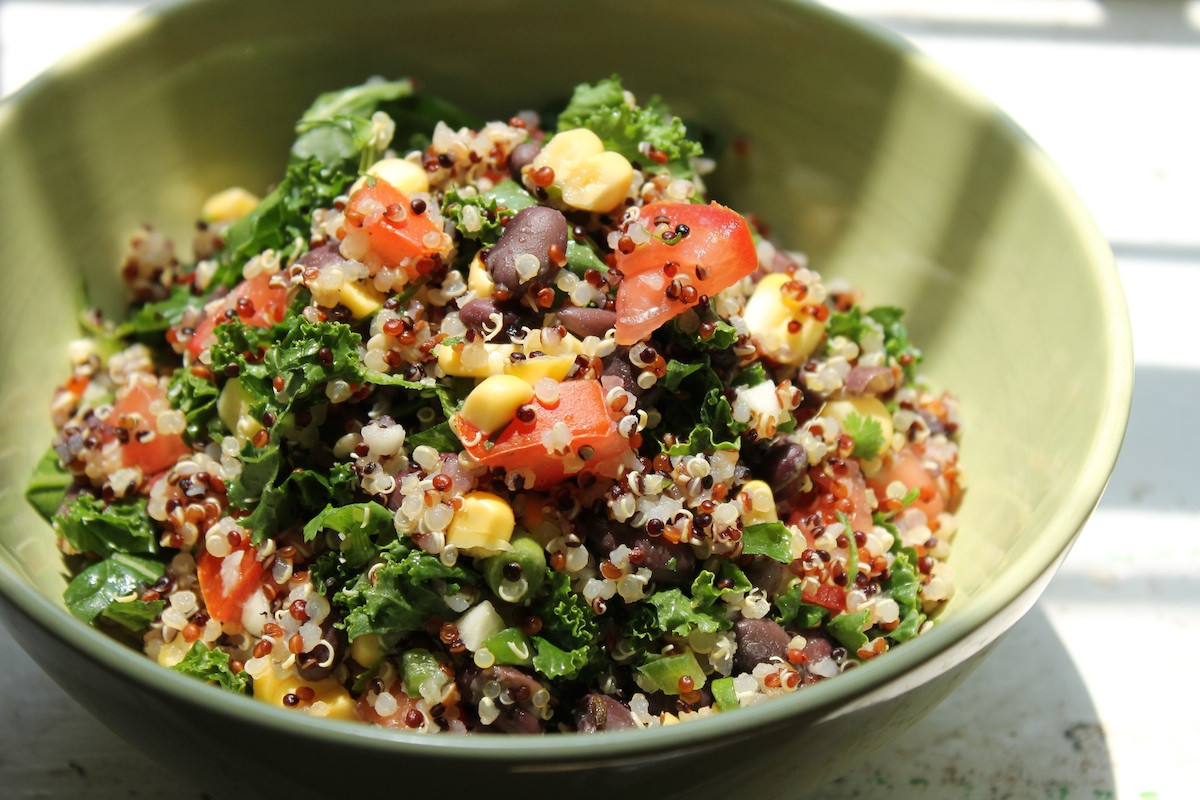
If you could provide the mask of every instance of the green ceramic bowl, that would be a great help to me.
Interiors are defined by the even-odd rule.
[[[790,797],[845,772],[936,704],[1037,598],[1098,500],[1123,438],[1131,390],[1131,345],[1126,309],[1108,249],[1080,203],[1042,153],[1004,116],[917,51],[800,0],[563,2],[556,0],[357,1],[352,7],[309,0],[270,2],[215,1],[165,6],[50,71],[0,107],[0,290],[8,309],[0,318],[0,592],[11,632],[60,684],[122,736],[158,758],[178,764],[181,741],[209,776],[225,770],[244,787],[365,791],[435,785],[498,797],[553,790],[578,800],[623,792],[697,796],[753,792]],[[808,250],[817,269],[865,287],[870,302],[904,305],[933,382],[960,394],[967,426],[962,456],[971,482],[952,559],[959,592],[935,630],[840,678],[751,709],[663,729],[582,737],[421,737],[303,717],[228,694],[163,669],[70,617],[59,600],[65,577],[50,531],[21,500],[23,481],[51,435],[47,406],[55,382],[66,374],[65,345],[76,334],[72,305],[82,278],[93,300],[115,312],[123,297],[114,268],[128,232],[146,219],[182,236],[206,194],[233,183],[265,188],[283,164],[292,122],[316,93],[379,75],[420,75],[428,88],[480,113],[500,115],[565,97],[574,83],[617,72],[639,93],[660,92],[678,112],[748,144],[745,154],[726,158],[714,191],[733,207],[758,213],[787,245]]]

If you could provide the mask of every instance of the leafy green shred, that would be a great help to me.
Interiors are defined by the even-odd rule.
[[[853,613],[842,613],[831,618],[825,627],[834,638],[852,653],[856,653],[862,647],[868,643],[868,638],[864,630],[870,623],[870,609],[866,609]]]
[[[168,388],[167,395],[172,407],[184,413],[186,420],[185,435],[189,443],[206,442],[216,434],[226,432],[218,412],[218,400],[221,392],[212,380],[198,376],[191,369],[180,367],[171,377]]]
[[[446,566],[437,557],[413,548],[403,541],[395,541],[381,550],[377,566],[373,566],[333,596],[333,604],[343,612],[343,625],[351,641],[365,634],[391,634],[421,630],[431,616],[447,617],[451,613],[445,601],[446,597],[478,582],[478,576],[474,572],[459,566]]]
[[[217,685],[226,690],[236,693],[244,693],[250,688],[250,677],[244,672],[234,672],[230,665],[231,659],[228,653],[218,648],[209,649],[204,643],[196,641],[180,663],[173,667],[176,671]]]
[[[743,548],[743,553],[749,555],[762,555],[785,564],[792,562],[791,533],[787,526],[777,521],[754,524],[746,526],[742,536]]]
[[[912,344],[906,327],[902,321],[904,310],[890,306],[878,306],[865,313],[856,304],[847,311],[837,311],[830,315],[827,328],[827,341],[836,336],[843,336],[860,344],[863,337],[874,331],[882,331],[885,351],[891,360],[900,366],[907,382],[915,379],[915,371],[923,358],[922,352]]]
[[[800,583],[795,583],[775,599],[775,605],[779,612],[775,617],[776,621],[782,624],[793,623],[799,627],[805,629],[817,627],[829,613],[828,609],[821,606],[804,601],[802,597],[802,588]]]
[[[680,588],[661,590],[647,597],[637,609],[624,630],[626,637],[636,642],[659,641],[666,635],[686,636],[696,630],[710,633],[727,629],[732,625],[725,608],[718,602],[725,594],[748,591],[753,587],[742,571],[729,561],[720,565],[720,582],[717,574],[709,570],[701,570],[686,593]]]
[[[536,200],[522,187],[513,180],[504,180],[488,191],[473,195],[465,195],[457,188],[453,187],[447,190],[442,207],[443,215],[453,222],[459,234],[466,239],[479,242],[483,246],[493,246],[503,233],[502,216],[512,216],[524,208],[536,205]],[[473,215],[477,224],[468,225],[465,220],[467,208],[475,208]]]
[[[569,650],[563,650],[544,638],[536,636],[531,639],[536,650],[532,660],[532,667],[546,677],[552,680],[560,678],[575,679],[597,658],[598,648],[591,646],[583,646]]]
[[[76,550],[106,556],[117,553],[136,554],[152,554],[158,552],[158,535],[146,511],[147,502],[144,498],[108,505],[91,495],[80,494],[65,504],[53,518],[54,529]]]
[[[378,550],[378,544],[395,537],[394,517],[391,511],[376,502],[371,501],[338,506],[328,505],[303,527],[304,541],[312,541],[323,530],[333,530],[341,536],[340,552],[345,561],[352,567],[360,568],[374,557]]]
[[[675,177],[689,178],[694,175],[689,159],[703,155],[701,144],[687,137],[686,127],[680,119],[672,115],[657,96],[640,105],[631,102],[632,96],[626,94],[619,77],[615,76],[592,84],[583,83],[577,86],[567,107],[559,114],[557,128],[559,132],[575,128],[586,128],[597,134],[607,149],[620,153],[632,162],[638,162],[645,171],[653,173],[668,171]],[[642,151],[642,143],[646,143],[667,159],[663,165]]]
[[[532,604],[531,609],[542,621],[541,635],[563,650],[572,650],[594,644],[599,634],[599,619],[584,597],[571,590],[569,577],[561,572],[547,568],[541,597]]]
[[[28,503],[35,508],[42,517],[48,521],[52,520],[62,504],[65,495],[73,480],[69,472],[63,469],[56,451],[51,446],[40,458],[26,486],[24,495]]]
[[[69,611],[80,620],[90,622],[103,615],[136,631],[144,628],[161,612],[163,601],[144,602],[134,597],[165,574],[165,568],[161,563],[118,552],[87,567],[72,579],[64,593],[64,601]],[[110,612],[116,606],[122,606]]]
[[[257,546],[280,531],[299,524],[327,505],[343,505],[352,499],[357,481],[348,464],[339,462],[305,468],[298,465],[296,457],[289,460],[294,465],[286,474],[280,475],[285,458],[280,443],[271,443],[259,449],[247,442],[239,455],[244,467],[238,478],[227,485],[232,508],[251,511],[240,523],[251,532],[252,543]]]

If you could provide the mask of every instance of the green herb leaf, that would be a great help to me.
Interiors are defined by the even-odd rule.
[[[45,520],[51,521],[61,506],[67,490],[73,482],[72,475],[61,467],[60,460],[52,446],[43,455],[35,467],[26,486],[24,496]]]
[[[551,680],[561,678],[572,679],[577,678],[593,659],[595,655],[595,647],[585,646],[569,650],[563,650],[544,638],[535,635],[532,639],[536,652],[532,659],[532,665],[535,670]]]
[[[775,604],[780,613],[774,618],[781,624],[795,623],[799,627],[805,629],[818,627],[829,613],[828,608],[805,602],[802,598],[802,589],[801,584],[797,582],[776,598]]]
[[[879,421],[873,417],[860,415],[852,410],[844,420],[843,427],[844,432],[854,440],[853,457],[868,460],[875,459],[885,444],[882,427]]]
[[[365,634],[390,634],[422,630],[429,616],[448,617],[451,613],[444,598],[478,581],[476,574],[460,566],[446,567],[437,557],[413,548],[400,540],[383,548],[378,565],[359,575],[357,579],[334,596],[333,603],[343,611],[343,624],[350,640]]]
[[[351,567],[361,567],[376,555],[378,548],[377,543],[395,538],[394,515],[386,507],[372,501],[335,507],[329,504],[303,528],[304,541],[312,541],[323,530],[333,530],[342,536],[340,550],[343,558]]]
[[[542,596],[532,604],[531,609],[543,622],[542,635],[562,649],[569,650],[592,644],[599,635],[599,620],[585,598],[571,590],[569,577],[564,573],[548,568],[542,591]]]
[[[833,637],[853,654],[869,642],[864,630],[869,623],[870,609],[865,609],[852,614],[843,613],[831,618],[825,627]]]
[[[216,384],[210,380],[195,375],[190,368],[179,368],[172,376],[168,387],[167,396],[172,407],[184,413],[186,420],[186,438],[189,443],[203,443],[209,441],[215,434],[224,432],[225,428],[218,413],[218,399],[221,393]]]
[[[702,148],[699,143],[688,138],[686,128],[680,119],[670,114],[659,98],[655,96],[642,106],[630,103],[619,78],[614,76],[591,85],[585,83],[577,86],[571,100],[558,117],[558,131],[581,127],[594,131],[604,143],[606,149],[618,152],[632,162],[638,162],[646,172],[654,173],[668,171],[675,177],[692,178],[690,158],[702,155]],[[641,151],[643,141],[667,158],[667,162],[661,165]]]
[[[69,611],[81,621],[91,622],[118,602],[116,598],[122,598],[139,593],[159,579],[166,571],[161,563],[118,552],[105,559],[87,567],[72,579],[64,593],[64,601]],[[117,610],[114,619],[125,625],[130,616]],[[144,607],[137,609],[140,616],[150,609]],[[156,606],[155,613],[160,610],[162,606]]]
[[[743,533],[743,553],[749,555],[762,555],[785,564],[792,562],[791,533],[787,526],[780,522],[767,522],[746,526]]]
[[[146,501],[143,497],[132,501],[107,505],[91,495],[81,494],[65,504],[53,518],[54,527],[75,550],[106,556],[116,553],[151,554],[158,552],[158,534],[146,511]]]
[[[249,677],[244,671],[235,673],[230,666],[230,655],[219,648],[209,649],[204,643],[196,641],[180,663],[173,667],[176,671],[217,685],[226,690],[237,693],[244,693],[248,690],[250,683]]]

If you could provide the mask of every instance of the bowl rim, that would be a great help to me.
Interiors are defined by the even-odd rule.
[[[129,677],[150,691],[225,714],[245,724],[328,743],[438,759],[468,756],[489,761],[597,764],[602,759],[618,760],[701,746],[717,738],[743,736],[797,717],[833,714],[955,647],[1020,599],[1060,563],[1098,502],[1114,466],[1128,421],[1133,382],[1133,352],[1128,310],[1111,249],[1080,199],[1051,160],[1015,122],[976,89],[896,35],[867,20],[851,17],[809,0],[759,0],[763,4],[816,16],[825,24],[849,30],[873,46],[898,52],[942,91],[985,121],[1008,131],[1049,193],[1056,196],[1076,233],[1106,321],[1102,338],[1113,358],[1101,392],[1104,397],[1103,414],[1075,482],[1075,490],[1052,513],[1038,542],[1014,560],[1007,574],[927,632],[880,659],[868,662],[829,681],[732,713],[691,720],[685,724],[583,736],[542,736],[533,744],[521,736],[435,736],[398,732],[356,722],[312,718],[233,694],[165,668],[76,618],[32,589],[7,565],[0,561],[0,592],[21,612],[55,638],[113,672]],[[158,20],[184,16],[207,0],[168,0],[138,12],[102,36],[71,53],[0,102],[0,127],[26,96],[34,95],[61,76],[88,69],[90,64],[137,40]]]

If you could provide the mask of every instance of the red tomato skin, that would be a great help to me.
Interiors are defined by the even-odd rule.
[[[385,180],[375,178],[366,183],[349,198],[346,209],[346,233],[360,230],[366,234],[370,248],[386,266],[396,266],[430,256],[438,251],[439,247],[431,247],[425,243],[425,236],[430,232],[441,233],[441,229],[426,214],[413,212],[411,199]],[[371,219],[362,210],[371,201],[377,202],[385,209],[398,205],[404,212],[404,217],[398,222],[392,221],[387,213],[367,224],[366,219]],[[409,270],[410,277],[416,277],[416,268],[414,264]]]
[[[644,206],[638,219],[649,228],[657,218],[665,217],[673,229],[679,225],[686,225],[689,232],[674,245],[653,238],[628,253],[616,252],[616,267],[622,275],[616,298],[616,342],[622,345],[632,344],[645,338],[666,322],[699,302],[701,297],[710,297],[753,272],[758,266],[757,250],[748,224],[738,213],[716,203],[707,205],[659,202]],[[686,274],[696,291],[695,297],[670,299],[665,295],[670,279],[664,269],[667,262],[674,262],[678,274]],[[704,277],[699,277],[698,268],[703,268]]]
[[[238,312],[239,300],[245,299],[253,306],[253,312],[246,316],[239,315],[239,320],[251,326],[266,327],[282,320],[287,310],[287,286],[281,281],[272,283],[270,274],[261,273],[256,277],[242,281],[220,300],[209,303],[188,344],[187,349],[193,359],[197,359],[202,351],[216,342],[214,327],[226,319],[228,311]]]
[[[891,454],[881,470],[868,481],[868,485],[874,490],[878,498],[885,498],[887,486],[894,481],[898,481],[911,489],[916,489],[921,493],[909,507],[918,509],[924,512],[928,520],[932,521],[947,508],[948,498],[939,485],[935,475],[931,474],[923,463],[923,451],[919,446],[911,444]]]
[[[558,422],[563,422],[572,431],[571,451],[577,453],[586,445],[594,451],[580,472],[601,472],[617,463],[630,448],[629,441],[620,435],[612,415],[605,405],[603,389],[598,381],[579,380],[559,383],[559,400],[548,408],[535,399],[536,416],[532,423],[524,423],[517,419],[508,424],[488,448],[486,439],[468,422],[457,416],[453,418],[452,425],[467,451],[484,466],[509,470],[531,469],[535,476],[535,485],[525,488],[546,489],[569,477],[561,457],[547,452],[542,436]]]
[[[197,575],[201,592],[208,612],[212,618],[222,623],[240,622],[244,603],[263,582],[264,569],[256,557],[256,548],[245,542],[233,551],[242,553],[237,582],[227,593],[221,574],[224,558],[214,556],[201,546],[197,559]]]
[[[143,474],[149,476],[163,471],[174,465],[179,458],[190,450],[180,435],[157,433],[157,416],[150,411],[150,406],[159,400],[166,400],[165,393],[154,378],[135,378],[119,390],[111,413],[105,423],[113,429],[119,427],[121,417],[138,416],[142,421],[136,429],[154,431],[154,436],[143,443],[134,435],[121,445],[122,461],[126,467],[139,467]]]

